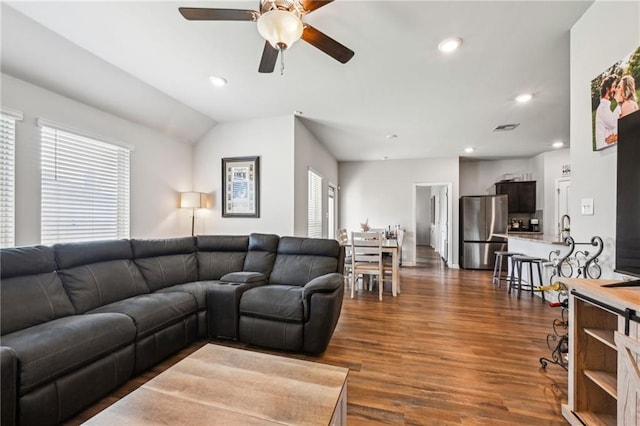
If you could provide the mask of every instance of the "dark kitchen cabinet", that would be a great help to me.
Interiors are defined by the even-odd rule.
[[[536,209],[536,181],[519,181],[517,182],[499,182],[495,184],[496,188],[496,195],[508,195],[508,213],[535,213]]]

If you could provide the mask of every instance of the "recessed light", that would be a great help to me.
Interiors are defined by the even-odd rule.
[[[530,101],[533,97],[533,95],[529,93],[524,93],[515,97],[515,101],[519,103],[525,103]]]
[[[210,76],[209,79],[212,84],[219,87],[224,86],[227,84],[227,80],[224,78],[216,76]]]
[[[557,141],[552,144],[553,149],[554,148],[561,148],[565,145],[564,144],[562,141]]]
[[[450,53],[454,51],[459,48],[462,43],[462,39],[458,37],[452,37],[443,40],[438,44],[438,48],[441,52],[446,53]]]
[[[468,147],[463,150],[467,153],[471,153],[475,151],[476,150],[472,147]]]
[[[299,110],[295,110],[294,113],[294,115],[298,116],[302,116],[303,114],[303,112]]]
[[[393,139],[397,138],[397,135],[395,134],[387,134],[385,137],[390,140]]]

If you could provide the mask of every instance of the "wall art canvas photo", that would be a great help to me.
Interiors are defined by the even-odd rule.
[[[640,46],[632,52],[608,68],[591,81],[592,129],[592,144],[594,152],[617,144],[617,122],[619,118],[638,110],[638,99],[640,95]]]

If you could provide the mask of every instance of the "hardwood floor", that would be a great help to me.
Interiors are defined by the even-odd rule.
[[[418,268],[402,267],[402,293],[394,299],[386,289],[382,303],[377,300],[377,292],[359,291],[352,300],[345,294],[342,314],[329,348],[321,357],[280,354],[349,368],[348,391],[348,424],[354,425],[398,424],[417,425],[564,425],[560,404],[566,402],[567,373],[558,366],[550,365],[546,371],[541,369],[538,358],[551,355],[545,342],[553,321],[561,312],[538,299],[525,294],[520,300],[508,295],[505,287],[498,288],[491,285],[491,272],[447,269],[432,250]],[[77,424],[92,416],[198,348],[206,342],[198,342],[128,383],[68,423]],[[230,346],[247,348],[232,342],[219,342]]]

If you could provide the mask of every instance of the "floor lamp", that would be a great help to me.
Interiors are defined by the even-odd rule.
[[[207,196],[205,193],[195,192],[181,192],[180,195],[180,208],[188,208],[192,209],[192,225],[191,229],[192,233],[192,236],[194,236],[195,217],[195,210],[206,207]]]

